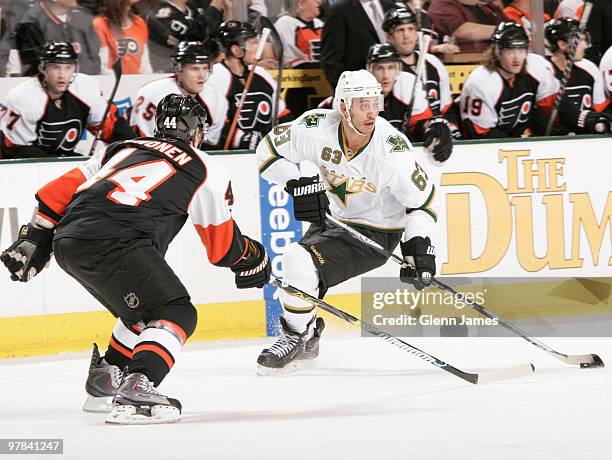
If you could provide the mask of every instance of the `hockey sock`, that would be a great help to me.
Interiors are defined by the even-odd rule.
[[[109,341],[109,346],[105,354],[104,359],[110,364],[118,366],[121,369],[128,365],[132,357],[132,351],[138,340],[138,338],[143,326],[138,324],[132,325],[128,328],[122,321],[121,319],[118,319]]]
[[[160,384],[173,366],[183,345],[195,329],[198,314],[192,304],[187,301],[178,305],[163,307],[156,310],[155,314],[161,318],[150,320],[142,331],[134,348],[132,358],[127,373],[144,373],[156,387]]]

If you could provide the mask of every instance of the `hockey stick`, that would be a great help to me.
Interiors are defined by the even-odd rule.
[[[406,134],[410,125],[411,114],[414,104],[416,93],[417,84],[421,81],[421,76],[426,60],[426,54],[423,50],[429,48],[429,43],[431,38],[429,35],[425,35],[421,32],[418,32],[418,38],[421,51],[419,54],[415,71],[415,78],[410,97],[408,106],[405,113],[401,126],[401,131]]]
[[[122,75],[122,67],[121,58],[119,57],[115,62],[112,67],[113,72],[115,77],[115,81],[102,118],[100,127],[97,131],[89,151],[88,156],[92,156],[95,150],[95,148],[101,136],[103,130],[103,126],[106,119],[110,110],[115,95],[119,85]]]
[[[561,101],[566,91],[567,85],[571,75],[575,61],[575,53],[581,39],[580,36],[572,38],[569,44],[569,49],[566,66],[561,78],[558,92],[554,102],[552,111],[544,135],[548,137],[551,133],[554,122],[557,116]],[[590,1],[585,1],[583,13],[580,23],[580,34],[584,33],[585,28],[589,18],[593,5]]]
[[[278,123],[278,119],[280,102],[280,98],[283,74],[284,47],[280,35],[270,19],[262,15],[259,19],[263,27],[270,29],[270,35],[279,57],[279,65],[277,71],[276,83],[277,85],[273,101],[271,128],[274,128]]]
[[[257,64],[261,58],[265,44],[271,29],[265,28],[262,31],[259,43],[251,69],[249,73],[242,93],[239,102],[236,107],[236,111],[233,118],[227,137],[224,144],[224,150],[228,150],[236,129],[239,117],[254,76]]]
[[[435,278],[432,277],[431,284],[443,290],[461,298],[469,307],[486,317],[497,320],[498,324],[512,331],[533,345],[548,353],[569,365],[578,365],[582,368],[591,368],[604,367],[604,363],[600,357],[596,354],[574,355],[569,355],[558,352],[542,342],[532,337],[522,330],[481,305],[470,301],[449,286]],[[403,267],[409,266],[404,260],[392,252],[387,250],[379,244],[332,216],[327,215],[326,220],[341,228],[351,235],[365,244],[377,250],[384,255]]]
[[[470,383],[475,384],[493,383],[500,381],[518,378],[534,374],[535,366],[530,363],[521,364],[493,371],[477,373],[468,373],[457,368],[394,336],[380,330],[370,323],[341,310],[296,288],[290,285],[286,285],[279,279],[272,277],[271,280],[276,286],[291,295],[301,298],[315,307],[318,307],[327,312],[352,324],[360,324],[362,329],[371,335],[379,337],[404,351],[456,376]]]

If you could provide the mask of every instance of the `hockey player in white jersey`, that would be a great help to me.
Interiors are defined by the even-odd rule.
[[[494,138],[517,137],[527,134],[543,134],[559,91],[559,82],[554,76],[552,65],[544,57],[528,52],[529,39],[523,27],[516,22],[508,21],[499,24],[492,36],[492,45],[485,55],[485,63],[473,71],[465,82],[461,94],[461,114],[465,136],[469,138]],[[601,122],[602,115],[594,111],[581,111],[573,104],[568,102],[567,98],[562,98],[558,111],[560,122],[578,132],[597,133],[598,127],[607,124]]]
[[[324,221],[327,211],[391,251],[401,242],[402,256],[414,258],[415,269],[401,269],[400,278],[422,289],[436,272],[434,251],[429,236],[437,215],[430,209],[434,191],[434,185],[421,165],[417,163],[409,140],[378,114],[384,105],[381,86],[372,74],[365,70],[345,71],[340,77],[335,94],[338,110],[317,109],[310,111],[291,123],[277,126],[258,145],[256,155],[261,175],[264,179],[284,187],[293,198],[295,219],[311,222],[311,226],[300,242],[289,244],[283,256],[283,278],[285,282],[315,297],[323,298],[328,288],[383,265],[387,259],[374,250],[358,243],[341,229]],[[298,360],[315,358],[318,354],[320,336],[324,326],[323,318],[316,318],[315,309],[307,302],[280,291],[283,312],[280,320],[282,335],[272,346],[263,350],[257,360],[261,374],[296,368]],[[296,163],[307,161],[317,166],[321,176],[302,177]]]
[[[155,112],[158,104],[167,94],[176,94],[189,95],[196,98],[206,110],[209,124],[206,145],[210,148],[217,148],[225,121],[225,115],[227,111],[227,100],[220,92],[207,82],[211,71],[211,49],[203,42],[183,41],[178,44],[173,51],[171,59],[174,70],[174,75],[147,83],[139,90],[130,119],[130,123],[135,131],[141,136],[153,137],[155,129]]]
[[[600,119],[604,132],[607,117],[604,112],[610,111],[608,107],[609,103],[605,94],[604,81],[596,65],[589,60],[584,58],[585,52],[589,45],[588,35],[580,31],[580,23],[576,20],[567,18],[549,20],[545,27],[545,38],[552,55],[548,57],[554,71],[555,76],[560,82],[566,72],[571,58],[570,53],[571,42],[575,42],[574,64],[563,95],[563,102],[573,105],[583,119]],[[570,132],[585,133],[590,132],[582,128],[575,129],[560,123],[556,126],[552,133],[557,135],[566,134]],[[611,123],[612,117],[607,123]]]
[[[225,59],[221,62],[214,65],[210,83],[227,99],[228,107],[225,117],[226,121],[221,137],[221,144],[227,143],[229,149],[240,148],[254,149],[261,138],[272,127],[274,94],[276,90],[276,82],[268,72],[260,66],[256,66],[251,84],[245,97],[237,122],[237,126],[230,141],[226,141],[229,134],[231,124],[244,91],[247,79],[253,63],[258,45],[257,32],[250,23],[239,21],[227,21],[220,26],[217,39],[225,55]],[[291,113],[285,107],[284,100],[279,100],[278,116],[281,121]]]
[[[401,59],[401,70],[412,74],[416,74],[416,67],[421,51],[417,49],[417,17],[409,8],[393,8],[386,12],[382,25],[387,41],[395,47]],[[454,110],[450,84],[448,73],[443,63],[434,55],[427,52],[425,58],[424,80],[426,84],[426,96],[432,111],[432,116],[442,116],[449,121],[454,138],[462,138],[459,129],[459,119]]]
[[[73,156],[78,154],[74,151],[85,129],[90,130],[93,134],[102,129],[100,139],[108,143],[135,137],[126,120],[119,116],[115,106],[111,105],[106,119],[102,120],[107,105],[95,78],[78,72],[78,56],[71,43],[52,41],[45,44],[40,51],[40,59],[39,74],[12,88],[5,97],[0,107],[0,129],[2,133],[2,145],[0,158],[27,158]]]

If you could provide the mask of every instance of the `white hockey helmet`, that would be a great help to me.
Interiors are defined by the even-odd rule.
[[[351,128],[361,135],[366,135],[356,129],[351,120],[350,111],[353,98],[372,97],[377,97],[378,107],[381,111],[384,106],[384,97],[382,93],[382,87],[375,77],[368,71],[363,69],[355,71],[344,71],[341,75],[337,84],[335,94],[335,106],[340,107],[340,101],[345,102],[348,113],[347,120]]]

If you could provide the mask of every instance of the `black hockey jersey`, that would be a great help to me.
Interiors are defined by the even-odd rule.
[[[264,69],[257,66],[249,90],[238,118],[237,126],[230,144],[230,148],[255,148],[258,142],[266,133],[272,129],[273,101],[276,83],[269,73]],[[228,105],[226,123],[221,135],[220,146],[225,143],[238,104],[243,92],[248,72],[245,72],[244,78],[235,76],[223,62],[213,65],[213,71],[207,83],[214,87],[228,99]],[[285,106],[284,101],[280,98],[279,111],[279,119],[289,116],[289,112]]]
[[[172,72],[172,65],[170,60],[172,49],[182,40],[194,41],[202,41],[211,36],[215,33],[223,18],[223,13],[212,6],[204,10],[196,3],[188,1],[185,13],[169,0],[162,0],[151,12],[147,21],[149,30],[149,47],[151,63],[155,72]]]
[[[466,81],[461,93],[461,115],[464,127],[464,135],[468,138],[520,137],[529,126],[534,109],[549,113],[552,108],[559,86],[558,81],[553,77],[550,65],[544,58],[538,55],[529,54],[527,58],[526,71],[515,76],[512,81],[508,81],[501,77],[497,71],[491,71],[482,65],[472,72]]]
[[[427,99],[434,116],[439,116],[444,114],[448,111],[452,104],[452,98],[448,74],[442,62],[436,57],[430,54],[426,54],[426,76],[427,74],[426,87]],[[401,60],[401,70],[415,75],[415,69]],[[415,61],[418,61],[419,51],[414,51]]]
[[[107,119],[102,123],[106,104],[96,79],[90,76],[77,73],[66,91],[57,102],[51,101],[38,77],[33,77],[11,89],[7,95],[4,103],[0,108],[0,129],[4,135],[3,148],[5,157],[38,156],[67,156],[74,155],[74,149],[86,128],[94,132],[103,127],[101,139],[105,141],[113,141],[113,130],[118,119],[116,107],[112,105]],[[20,155],[20,146],[35,146],[36,154]],[[119,138],[129,138],[134,137],[129,129],[127,122],[123,122],[124,128]]]
[[[162,254],[190,216],[207,251],[210,262],[220,266],[229,266],[241,258],[245,250],[245,241],[233,220],[229,207],[234,202],[229,177],[224,168],[213,157],[178,140],[141,138],[112,144],[98,155],[41,188],[36,195],[41,216],[57,223],[55,238],[72,237],[84,239],[145,238],[151,239]]]

